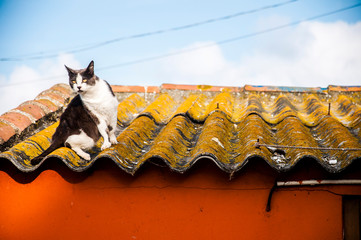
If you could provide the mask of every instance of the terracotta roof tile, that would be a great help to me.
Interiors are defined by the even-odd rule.
[[[113,91],[116,92],[123,92],[140,93],[159,93],[160,90],[159,87],[155,86],[129,86],[113,85],[112,88]]]
[[[59,108],[59,106],[50,100],[48,99],[36,99],[31,102],[33,104],[40,104],[41,108],[47,113],[49,113],[55,111]]]
[[[209,92],[218,91],[229,91],[236,92],[244,90],[242,89],[244,88],[225,86],[221,86],[201,85],[189,85],[169,84],[162,84],[161,88],[167,90],[181,90],[200,91],[204,91],[206,92],[211,91]]]
[[[339,86],[331,85],[328,87],[328,91],[345,91],[345,92],[349,91],[353,91],[360,92],[361,90],[361,86]]]
[[[7,141],[14,135],[16,134],[15,129],[5,122],[3,122],[0,118],[0,144],[2,144]]]
[[[46,115],[45,114],[44,110],[39,106],[35,104],[31,103],[27,103],[29,104],[23,104],[16,108],[16,109],[29,114],[34,118],[37,120],[38,119],[39,119]]]
[[[259,86],[245,85],[244,89],[247,91],[254,91],[273,92],[322,92],[322,89],[319,87],[310,88],[304,87],[295,87],[277,86]]]
[[[1,121],[2,120],[4,120],[13,124],[16,128],[16,130],[21,132],[23,130],[32,123],[31,119],[29,119],[29,117],[21,113],[17,112],[8,112],[0,116]]]
[[[61,110],[69,99],[72,91],[67,84],[56,84],[51,88],[42,92],[33,100],[27,101],[23,103],[16,108],[7,112],[0,116],[0,144],[1,142],[0,150],[6,149],[13,144],[22,140],[21,136],[27,129],[32,127],[37,128],[40,123],[48,122],[46,121],[52,114]]]
[[[232,173],[238,171],[254,158],[261,158],[277,171],[287,171],[304,159],[313,159],[330,172],[340,172],[353,162],[361,159],[361,94],[356,87],[349,88],[341,87],[340,92],[330,87],[326,91],[318,88],[294,88],[253,86],[220,88],[214,87],[163,84],[160,88],[154,87],[153,91],[140,87],[112,86],[120,102],[118,107],[119,143],[103,151],[100,150],[101,139],[90,152],[92,160],[88,162],[78,157],[71,149],[63,147],[56,150],[46,158],[59,158],[70,168],[75,171],[83,171],[92,166],[95,161],[105,158],[111,159],[124,171],[133,174],[147,161],[154,159],[162,159],[173,171],[184,172],[200,159],[209,159],[225,172]],[[38,166],[30,166],[30,159],[38,155],[50,145],[51,137],[57,125],[55,123],[0,154],[0,158],[9,159],[20,171],[34,171]],[[1,137],[4,143],[12,133],[6,122],[0,122]],[[54,97],[53,93],[40,95]],[[35,119],[39,116],[28,111]],[[20,127],[22,121],[14,122]],[[66,102],[64,97],[57,102]],[[23,111],[28,110],[24,104]]]

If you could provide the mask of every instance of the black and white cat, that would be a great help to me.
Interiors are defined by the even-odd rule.
[[[66,66],[69,77],[69,83],[74,92],[78,93],[69,104],[60,118],[60,122],[52,138],[52,142],[49,148],[40,155],[31,160],[31,165],[36,165],[46,156],[59,147],[66,146],[75,151],[79,156],[88,161],[91,159],[89,154],[83,151],[93,147],[100,137],[104,139],[101,149],[103,150],[117,143],[115,133],[117,121],[117,112],[118,102],[110,86],[106,81],[99,78],[94,74],[94,63],[92,60],[87,68],[79,70],[74,70]]]

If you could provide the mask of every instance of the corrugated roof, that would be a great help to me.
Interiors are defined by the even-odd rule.
[[[134,174],[145,162],[155,158],[163,160],[173,171],[184,172],[200,159],[205,158],[211,160],[224,171],[233,173],[241,169],[253,158],[261,158],[277,171],[286,171],[294,167],[297,162],[310,158],[315,160],[329,172],[340,172],[356,160],[361,160],[361,87],[330,86],[326,89],[255,86],[233,87],[218,87],[203,85],[198,86],[165,84],[160,87],[151,87],[113,86],[120,103],[118,109],[119,143],[103,151],[100,151],[101,139],[91,151],[92,160],[88,162],[80,158],[69,148],[58,148],[46,158],[59,158],[70,168],[75,171],[83,171],[92,166],[95,161],[104,158],[112,159],[119,167],[130,174]],[[49,146],[52,135],[58,123],[47,125],[37,123],[49,115],[49,107],[42,107],[40,101],[48,101],[58,107],[51,111],[60,111],[70,96],[70,89],[63,83],[41,94],[34,100],[39,103],[28,102],[19,106],[18,111],[11,111],[0,117],[0,140],[8,149],[0,154],[1,161],[9,160],[20,170],[26,172],[34,171],[39,166],[32,166],[29,161]],[[9,113],[17,113],[30,119],[23,124],[10,118]],[[18,135],[27,128],[26,123],[34,129],[29,138],[22,140]],[[24,114],[31,106],[38,106],[40,114],[28,112]],[[12,147],[9,141],[19,142]],[[13,137],[8,131],[13,127]]]

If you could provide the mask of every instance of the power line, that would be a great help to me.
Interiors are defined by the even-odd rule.
[[[196,51],[202,49],[212,47],[218,45],[222,45],[226,44],[240,40],[253,37],[267,33],[272,32],[279,30],[297,25],[303,22],[311,21],[320,18],[324,17],[345,11],[361,6],[361,3],[356,4],[343,8],[339,9],[329,12],[318,15],[301,20],[295,21],[287,24],[281,25],[271,28],[266,29],[259,31],[223,40],[213,43],[206,44],[201,46],[185,49],[166,54],[158,55],[140,59],[132,61],[125,62],[118,64],[108,66],[99,68],[98,70],[104,70],[121,67],[137,64],[165,58],[182,54]]]
[[[281,25],[274,27],[251,33],[223,40],[213,43],[206,44],[201,46],[181,50],[170,53],[148,57],[122,63],[98,68],[97,71],[102,71],[110,69],[128,66],[161,59],[196,51],[202,49],[212,47],[218,45],[222,45],[237,41],[248,38],[254,37],[268,33],[283,29],[297,25],[301,23],[314,20],[349,10],[361,6],[361,2],[353,5],[328,12],[314,16],[301,20],[295,21],[287,24]],[[41,79],[37,79],[25,82],[14,83],[10,85],[6,85],[0,86],[0,88],[3,87],[19,85],[25,84],[29,82],[36,82],[45,81],[51,79],[58,78],[61,76],[55,76],[53,77],[49,77]]]
[[[121,37],[116,38],[109,40],[93,44],[89,44],[86,46],[79,47],[63,52],[66,53],[77,53],[86,51],[97,48],[114,43],[126,40],[134,39],[138,38],[142,38],[154,35],[164,34],[169,32],[173,32],[183,30],[200,26],[220,21],[223,21],[238,17],[245,15],[251,14],[269,9],[276,8],[292,3],[299,1],[297,0],[289,0],[289,1],[268,5],[258,8],[250,10],[238,12],[233,14],[205,20],[189,24],[154,31],[137,34]],[[47,53],[42,52],[33,54],[22,55],[24,57],[8,57],[0,58],[0,61],[16,61],[35,60],[51,58],[55,58],[59,55],[59,51],[52,53],[51,51]]]

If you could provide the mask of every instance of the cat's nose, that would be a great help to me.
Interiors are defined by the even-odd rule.
[[[81,87],[81,86],[77,86],[77,87],[80,91]]]

